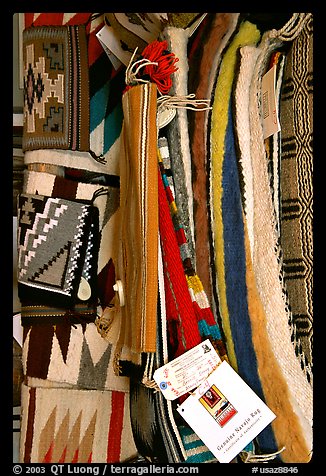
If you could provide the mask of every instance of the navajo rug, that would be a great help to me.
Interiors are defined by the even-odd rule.
[[[277,340],[259,349],[257,335],[263,336],[262,330],[256,321],[259,308],[257,297],[253,300],[254,282],[248,278],[248,267],[246,227],[242,210],[242,203],[233,128],[233,103],[226,104],[225,93],[228,84],[232,84],[234,71],[231,67],[232,61],[227,53],[231,53],[233,44],[230,48],[223,58],[215,92],[212,119],[212,178],[215,230],[215,242],[217,282],[220,297],[225,291],[225,309],[224,300],[220,299],[222,320],[227,337],[227,343],[234,353],[235,358],[232,362],[236,367],[239,374],[262,399],[270,404],[279,418],[277,425],[269,425],[257,438],[257,454],[281,452],[280,457],[287,461],[295,454],[297,461],[307,457],[299,443],[302,431],[297,432],[298,426],[292,437],[298,446],[284,449],[285,445],[284,435],[280,422],[285,418],[296,420],[295,410],[290,411],[280,407],[276,402],[281,398],[285,398],[288,384],[287,377],[283,378],[281,369],[271,351]],[[268,381],[266,363],[267,357],[280,385],[272,389]],[[252,25],[251,40],[246,43],[254,45],[257,41],[257,33]],[[250,121],[251,137],[256,137],[257,125]],[[271,299],[270,304],[272,305],[275,295],[274,289],[270,284]],[[222,119],[227,108],[228,115],[224,127]],[[261,240],[262,224],[256,232]],[[257,199],[263,201],[261,189]],[[292,406],[289,400],[285,400],[284,405]],[[252,161],[256,153],[251,149]],[[256,219],[256,201],[253,215]],[[217,200],[220,195],[220,202],[217,208]],[[256,245],[257,235],[255,235],[254,248]],[[253,176],[253,186],[255,186],[255,176]],[[255,274],[259,286],[259,276]],[[239,35],[245,31],[240,28]],[[276,394],[282,396],[275,400]],[[238,46],[245,45],[239,41]],[[229,328],[230,334],[228,334],[226,324]],[[262,261],[259,270],[262,271]],[[263,313],[268,313],[266,307]],[[279,279],[277,273],[274,278]],[[225,129],[225,135],[221,134]],[[236,293],[237,299],[233,299]]]
[[[167,142],[166,138],[159,138],[158,156],[159,168],[161,174],[166,196],[177,241],[189,292],[197,318],[197,325],[202,339],[210,338],[214,346],[222,359],[227,359],[226,351],[220,330],[217,324],[210,306],[203,286],[191,263],[190,254],[182,221],[179,215],[178,209],[175,201],[174,194],[169,184],[168,177],[171,177],[171,172],[168,167],[165,167],[160,153],[163,152],[166,164],[170,164]]]
[[[67,167],[72,167],[118,175],[119,171],[117,154],[122,122],[122,115],[121,98],[124,85],[123,70],[116,71],[95,34],[104,26],[103,14],[99,17],[90,13],[43,13],[39,14],[27,13],[24,15],[26,28],[38,26],[57,26],[64,25],[85,28],[87,40],[86,63],[86,69],[89,79],[87,83],[88,91],[88,101],[89,133],[83,136],[88,140],[89,146],[84,153],[79,150],[46,149],[31,150],[25,151],[25,164],[39,163],[58,164]]]
[[[232,334],[226,290],[227,288],[225,274],[227,270],[224,254],[225,253],[224,236],[224,218],[222,208],[223,186],[223,167],[226,145],[225,140],[228,122],[229,107],[238,49],[246,44],[255,44],[260,39],[260,34],[255,25],[247,21],[241,23],[238,31],[234,37],[223,57],[215,88],[214,98],[211,122],[210,142],[211,156],[210,154],[211,166],[210,189],[212,205],[212,226],[216,276],[217,280],[216,284],[219,303],[219,307],[222,323],[226,338],[227,353],[231,364],[236,371],[237,368],[237,361]]]
[[[138,455],[134,443],[130,424],[129,411],[129,397],[127,393],[116,391],[87,390],[64,388],[42,388],[22,385],[22,410],[20,453],[20,462],[25,463],[99,463],[106,462],[115,463],[127,460]]]
[[[281,135],[281,165],[279,178],[281,193],[281,230],[280,234],[283,257],[283,269],[285,282],[292,314],[292,330],[296,353],[300,359],[302,367],[306,373],[308,380],[312,379],[313,302],[313,241],[312,237],[313,215],[313,152],[312,148],[313,116],[313,17],[310,17],[299,35],[293,41],[290,49],[286,56],[286,62],[280,107]]]
[[[63,323],[62,320],[54,326],[50,324],[42,325],[24,326],[23,355],[22,359],[25,378],[37,378],[52,382],[59,388],[68,385],[83,389],[114,390],[124,392],[129,392],[129,382],[127,377],[116,376],[114,372],[113,359],[116,349],[116,341],[120,326],[117,318],[112,324],[110,335],[111,341],[102,338],[98,333],[97,326],[93,323],[71,325],[67,318]],[[52,316],[56,311],[52,311],[51,315],[45,319],[52,322]]]
[[[194,243],[193,202],[191,184],[191,160],[189,142],[187,110],[184,108],[177,108],[175,117],[166,127],[166,134],[169,144],[172,161],[172,166],[175,183],[177,183],[175,199],[183,222],[188,244],[191,254],[191,259],[193,263],[195,258]],[[188,33],[185,29],[172,26],[166,26],[162,33],[163,38],[168,42],[168,50],[173,52],[179,60],[178,63],[178,69],[172,75],[172,86],[170,91],[170,95],[183,97],[188,95],[187,79],[188,75],[187,46],[188,40]]]
[[[89,151],[89,99],[87,49],[86,31],[84,25],[72,26],[48,26],[27,28],[23,32],[24,88],[24,116],[23,149],[28,150],[46,148],[67,149]]]
[[[89,183],[76,179],[62,177],[44,172],[35,172],[29,170],[25,172],[24,185],[24,192],[30,194],[38,194],[56,198],[62,198],[74,201],[84,201],[87,203],[93,203],[93,206],[97,208],[99,220],[99,237],[97,271],[97,290],[100,303],[103,309],[110,303],[114,295],[113,285],[115,283],[113,255],[113,238],[117,229],[119,217],[119,202],[120,198],[119,183],[111,177],[106,177],[106,181],[112,183],[112,185],[100,185],[96,183]],[[66,168],[66,177],[70,171]]]
[[[160,295],[161,303],[160,316],[162,320],[166,320],[166,324],[161,323],[157,359],[162,365],[180,354],[180,344],[185,345],[183,352],[190,349],[194,344],[187,347],[186,337],[190,332],[194,334],[197,328],[200,336],[200,341],[209,338],[222,359],[227,359],[226,351],[219,328],[216,323],[201,282],[193,269],[187,242],[183,226],[174,197],[175,186],[171,187],[173,179],[169,165],[169,152],[166,138],[160,137],[158,141],[159,181],[159,206],[162,265],[164,296]],[[170,449],[179,450],[181,437],[183,457],[180,461],[180,452],[178,457],[179,461],[194,462],[206,462],[217,461],[214,456],[191,429],[175,422],[173,412],[175,405],[165,403],[165,421],[169,422],[169,429],[164,430],[163,435],[169,436],[172,443]],[[176,310],[178,321],[171,321],[171,290]],[[192,302],[194,316],[197,322],[191,322],[189,318],[190,306]],[[188,317],[183,313],[182,300],[189,305]],[[158,409],[164,409],[163,396],[157,401]],[[171,237],[168,250],[167,246],[167,235]],[[174,228],[175,237],[170,236]],[[181,273],[176,280],[176,272]],[[180,284],[185,280],[184,285]],[[187,292],[188,286],[189,296]]]
[[[28,299],[37,300],[41,303],[68,306],[76,303],[81,278],[86,279],[90,288],[89,298],[92,297],[94,282],[97,276],[98,220],[98,212],[96,208],[89,205],[63,199],[46,197],[42,195],[20,194],[18,202],[18,291],[20,300],[25,303]]]
[[[209,179],[208,135],[209,123],[211,114],[209,110],[198,112],[188,110],[189,136],[192,160],[192,186],[194,215],[195,255],[196,253],[195,268],[206,292],[210,303],[214,306],[214,295],[212,287],[210,238],[209,207]],[[189,91],[194,92],[197,98],[211,98],[213,86],[217,76],[219,67],[223,53],[236,27],[239,14],[235,13],[218,13],[214,14],[208,13],[206,22],[194,36],[188,49],[188,60],[189,64],[188,83]]]
[[[259,293],[266,316],[266,327],[272,350],[284,380],[284,391],[288,392],[290,405],[296,416],[295,421],[298,426],[300,435],[297,448],[287,447],[282,454],[282,460],[287,461],[306,462],[310,460],[312,447],[312,388],[308,382],[295,353],[291,338],[291,330],[288,323],[291,319],[291,312],[289,308],[282,272],[281,250],[279,245],[273,200],[270,185],[270,181],[261,121],[261,114],[260,92],[261,78],[267,68],[271,53],[281,45],[283,41],[293,41],[299,34],[310,14],[294,14],[290,21],[279,31],[266,32],[259,46],[259,54],[255,68],[250,90],[250,122],[253,132],[251,138],[251,152],[253,176],[253,187],[255,212],[254,219],[254,242],[253,267]],[[278,441],[282,440],[282,435],[277,435]]]
[[[87,323],[85,316],[91,312],[94,321],[97,309],[93,306],[75,304],[73,317],[65,315],[71,309],[45,306],[38,302],[24,302],[23,309],[25,322],[24,359],[27,386],[22,391],[38,397],[23,400],[22,417],[24,424],[21,445],[21,461],[100,462],[117,462],[137,456],[130,424],[129,389],[129,378],[116,376],[113,371],[113,357],[120,327],[119,314],[111,327],[112,340],[101,338],[94,323]],[[89,126],[85,135],[90,142],[87,152],[55,149],[26,151],[26,163],[31,164],[38,162],[60,165],[70,169],[81,169],[103,175],[110,173],[118,175],[117,161],[113,163],[107,159],[114,157],[114,144],[121,131],[122,115],[117,114],[114,105],[120,102],[120,111],[123,80],[118,80],[118,89],[110,90],[108,84],[116,73],[95,35],[101,21],[87,14],[25,14],[26,26],[50,26],[76,23],[76,29],[84,27],[87,34],[87,54],[83,57],[88,58],[90,99],[104,86],[104,96],[100,93],[97,98],[101,105],[109,103],[110,111],[91,102],[89,114]],[[96,288],[102,309],[106,312],[114,294],[113,287],[115,280],[112,256],[112,226],[118,219],[119,189],[116,185],[112,187],[72,180],[44,173],[34,175],[29,169],[26,179],[26,193],[38,195],[43,193],[52,199],[65,200],[79,204],[92,203],[98,212],[100,240],[97,244],[98,251]],[[45,323],[44,316],[47,325],[30,326],[31,322]],[[110,74],[105,74],[103,67],[104,62],[109,68]],[[100,66],[101,74],[94,67],[96,63]],[[53,411],[47,405],[50,400],[53,404]],[[77,403],[80,398],[80,410],[78,414]],[[42,447],[42,442],[49,443],[47,448]],[[117,93],[121,84],[121,94]],[[106,98],[111,97],[111,104]],[[53,322],[58,317],[60,322]],[[113,126],[107,127],[110,121]]]
[[[97,316],[97,300],[93,303],[78,303],[74,306],[73,312],[68,313],[66,308],[43,306],[38,302],[28,305],[23,302],[22,311],[22,323],[26,326],[24,343],[25,375],[93,388],[106,388],[122,390],[125,378],[117,378],[113,372],[113,357],[115,353],[115,341],[118,337],[119,327],[119,315],[114,319],[109,338],[104,340],[99,335],[94,324],[86,324],[90,320],[94,322]],[[98,209],[99,219],[99,236],[96,288],[102,315],[107,315],[110,311],[108,307],[114,296],[115,271],[112,259],[112,240],[116,230],[119,201],[119,189],[114,183],[112,186],[87,183],[41,172],[25,171],[24,191],[33,194],[45,194],[54,198],[61,197],[71,200],[81,200],[91,202]],[[39,342],[43,342],[41,353]],[[49,325],[44,326],[42,322]]]
[[[142,352],[155,352],[156,346],[157,272],[158,240],[157,181],[157,154],[156,107],[157,89],[155,83],[144,83],[132,87],[123,94],[123,101],[124,121],[122,130],[120,168],[120,221],[113,256],[113,260],[115,264],[116,279],[121,281],[124,297],[124,303],[120,302],[119,308],[121,313],[121,330],[117,346],[121,348],[129,349],[130,355],[127,360],[139,365]],[[121,359],[119,353],[116,358]]]

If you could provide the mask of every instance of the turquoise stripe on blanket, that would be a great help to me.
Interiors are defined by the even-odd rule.
[[[119,136],[120,136],[123,120],[122,105],[120,101],[108,115],[107,110],[110,92],[110,82],[108,81],[105,85],[94,94],[90,101],[90,133],[92,133],[100,124],[104,122],[103,133],[102,137],[103,143],[103,149],[100,153],[106,154]]]
[[[221,335],[220,330],[217,325],[212,326],[207,324],[207,322],[203,320],[199,320],[201,321],[198,321],[198,326],[200,334],[202,337],[206,337],[211,336],[215,339],[223,340]]]
[[[96,129],[97,126],[104,120],[109,96],[110,86],[109,80],[105,85],[94,94],[90,101],[90,132]]]
[[[105,154],[110,148],[116,140],[120,135],[122,127],[123,119],[122,103],[118,103],[115,107],[107,117],[105,117],[104,134],[104,148],[103,153]]]
[[[178,427],[187,457],[185,463],[201,463],[216,462],[216,458],[193,431],[193,430],[185,426]]]

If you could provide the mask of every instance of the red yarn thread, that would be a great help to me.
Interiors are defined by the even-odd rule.
[[[141,56],[153,62],[159,63],[156,65],[148,65],[144,67],[143,73],[151,78],[152,81],[156,83],[159,90],[162,94],[167,94],[172,86],[172,80],[171,75],[179,69],[174,64],[180,60],[174,54],[167,51],[167,41],[161,41],[155,40],[144,49]]]

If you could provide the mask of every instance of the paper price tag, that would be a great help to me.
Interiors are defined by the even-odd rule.
[[[199,386],[208,376],[221,362],[220,358],[209,340],[208,339],[183,354],[155,371],[153,377],[166,399],[173,400]]]
[[[223,361],[208,377],[177,409],[180,414],[204,443],[221,463],[228,463],[238,454],[270,423],[277,417],[232,368],[227,362]]]
[[[123,64],[126,66],[129,64],[130,59],[132,55],[131,53],[122,49],[120,42],[115,33],[112,27],[107,26],[109,25],[104,25],[102,29],[96,33],[96,35],[102,46],[116,70]]]
[[[262,87],[261,98],[262,104],[263,126],[264,139],[265,139],[281,130],[278,114],[278,109],[277,105],[275,89],[276,79],[276,67],[274,64],[262,78]]]

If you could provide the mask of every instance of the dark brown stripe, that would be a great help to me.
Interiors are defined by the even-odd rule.
[[[73,97],[72,98],[72,113],[71,120],[72,136],[72,140],[71,144],[72,150],[76,150],[77,148],[78,115],[78,68],[77,55],[78,57],[77,48],[76,31],[74,27],[70,27],[69,30],[71,38],[72,64],[72,74],[71,78],[72,90]]]
[[[69,180],[63,177],[56,176],[54,183],[53,190],[51,196],[54,198],[61,198],[69,200],[72,200],[76,198],[77,189],[78,187],[78,183],[77,181]]]
[[[26,373],[28,376],[46,379],[51,356],[53,335],[54,335],[54,327],[49,325],[45,327],[41,326],[32,327],[30,332],[28,352]]]

